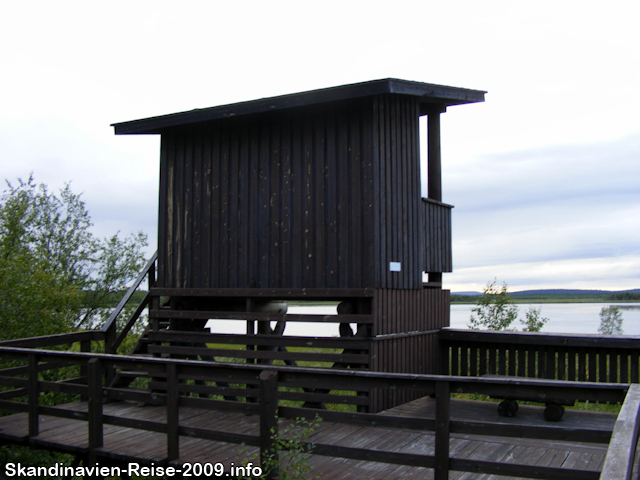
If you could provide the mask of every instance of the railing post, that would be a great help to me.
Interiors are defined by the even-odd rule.
[[[449,441],[450,419],[450,387],[448,381],[436,381],[436,420],[435,443],[435,480],[447,480],[449,469]]]
[[[154,331],[159,331],[159,320],[156,318],[151,318],[151,310],[158,310],[160,307],[159,297],[155,296],[151,298],[148,307],[149,321],[150,325]],[[148,287],[150,293],[151,289],[156,286],[156,272],[155,263],[151,263],[148,273]]]
[[[278,462],[277,441],[278,427],[277,418],[278,400],[277,396],[278,380],[278,371],[262,371],[259,377],[260,389],[260,459],[263,470],[271,469],[267,473],[267,479],[277,479],[278,473]]]
[[[444,375],[450,375],[450,350],[449,343],[438,339],[439,359],[438,357],[439,365],[434,373]]]
[[[88,378],[88,433],[89,447],[90,451],[99,448],[103,446],[103,421],[102,417],[103,413],[102,390],[102,371],[99,359],[93,358],[87,362]]]
[[[39,400],[38,367],[38,361],[36,353],[30,353],[28,356],[28,430],[29,436],[37,436],[39,433],[39,419],[38,414]]]
[[[80,342],[80,351],[84,353],[91,353],[91,340],[84,340]],[[80,365],[80,377],[88,377],[88,371],[86,365]],[[88,401],[88,396],[84,394],[80,396],[80,401]]]
[[[105,353],[110,354],[115,354],[116,352],[113,346],[115,342],[116,338],[116,326],[118,322],[114,321],[105,332]],[[115,366],[106,366],[105,371],[105,385],[110,386],[115,377]]]
[[[148,288],[149,290],[155,286],[156,280],[156,273],[155,262],[151,262],[149,266],[148,273]]]
[[[167,402],[166,406],[167,410],[167,450],[168,460],[175,460],[179,458],[179,380],[177,370],[177,365],[173,363],[167,363]]]

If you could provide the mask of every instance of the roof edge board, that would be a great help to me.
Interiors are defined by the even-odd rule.
[[[163,129],[222,119],[294,108],[389,93],[415,96],[424,99],[425,103],[441,103],[447,106],[468,103],[484,102],[484,91],[475,90],[432,84],[390,78],[297,93],[187,111],[112,124],[116,134],[159,134]]]

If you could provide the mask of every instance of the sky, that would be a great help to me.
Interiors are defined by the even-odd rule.
[[[0,3],[0,177],[13,182],[30,175],[55,190],[70,181],[73,192],[82,193],[98,236],[145,231],[155,251],[158,208],[159,136],[115,136],[109,124],[152,116],[389,77],[488,91],[485,103],[450,107],[442,117],[443,202],[453,204],[453,273],[444,274],[444,287],[456,291],[479,291],[489,282],[507,283],[511,291],[539,288],[640,289],[640,33],[638,0],[600,2],[590,1],[397,1],[390,3],[363,1],[182,1],[26,1]]]

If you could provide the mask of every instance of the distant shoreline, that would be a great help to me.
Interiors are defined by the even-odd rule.
[[[535,304],[558,303],[596,303],[625,304],[629,303],[640,304],[640,300],[613,300],[606,298],[582,299],[584,298],[560,298],[520,297],[511,297],[512,302],[515,304]],[[463,299],[453,298],[454,294],[452,294],[451,304],[475,304],[479,297],[469,296],[464,296],[468,298]]]
[[[634,289],[617,291],[599,290],[561,289],[539,289],[537,290],[529,290],[509,292],[508,296],[512,302],[517,304],[546,303],[640,303],[640,289]],[[451,292],[451,304],[475,304],[482,297],[482,292]]]

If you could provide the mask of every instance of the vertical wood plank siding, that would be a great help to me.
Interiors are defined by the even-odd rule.
[[[379,338],[372,342],[371,353],[371,370],[375,371],[395,373],[438,374],[438,332],[434,331],[387,338]],[[375,413],[415,399],[424,396],[424,392],[399,390],[389,390],[371,389],[370,394],[370,412]]]
[[[421,210],[421,218],[424,223],[422,229],[422,233],[419,237],[421,244],[421,251],[424,255],[423,259],[421,263],[425,272],[452,272],[452,245],[451,222],[451,206],[428,199],[422,199]]]
[[[450,292],[446,290],[432,289],[408,290],[386,290],[376,290],[373,307],[374,321],[373,332],[374,336],[400,333],[437,330],[449,326],[450,314]]]
[[[374,228],[376,245],[375,249],[379,282],[378,286],[382,288],[407,289],[422,288],[422,259],[424,255],[420,249],[421,237],[424,233],[420,216],[421,200],[419,150],[419,106],[415,99],[392,96],[380,96],[373,99],[373,148],[375,165],[373,171],[374,199]],[[401,262],[401,272],[390,272],[389,262]]]
[[[450,224],[447,207],[423,202],[420,197],[419,146],[419,105],[415,99],[394,95],[384,95],[323,107],[221,121],[199,129],[173,130],[162,134],[158,278],[160,286],[191,288],[373,288],[420,289],[426,264],[433,271],[450,271]],[[401,262],[401,272],[390,272],[388,262]]]
[[[373,304],[374,326],[374,339],[371,346],[371,370],[383,372],[439,374],[439,345],[438,334],[440,329],[449,325],[449,312],[450,292],[446,290],[431,289],[409,290],[386,290],[376,290]],[[371,398],[370,411],[377,412],[422,396],[422,392],[372,390],[370,394]]]
[[[273,116],[260,120],[217,123],[214,128],[196,131],[171,132],[162,135],[158,278],[161,286],[188,288],[329,288],[370,287],[375,285],[374,257],[374,233],[371,227],[373,205],[371,131],[371,107],[364,108],[358,103],[357,108],[350,104],[338,109],[321,109],[313,115],[292,114]]]

